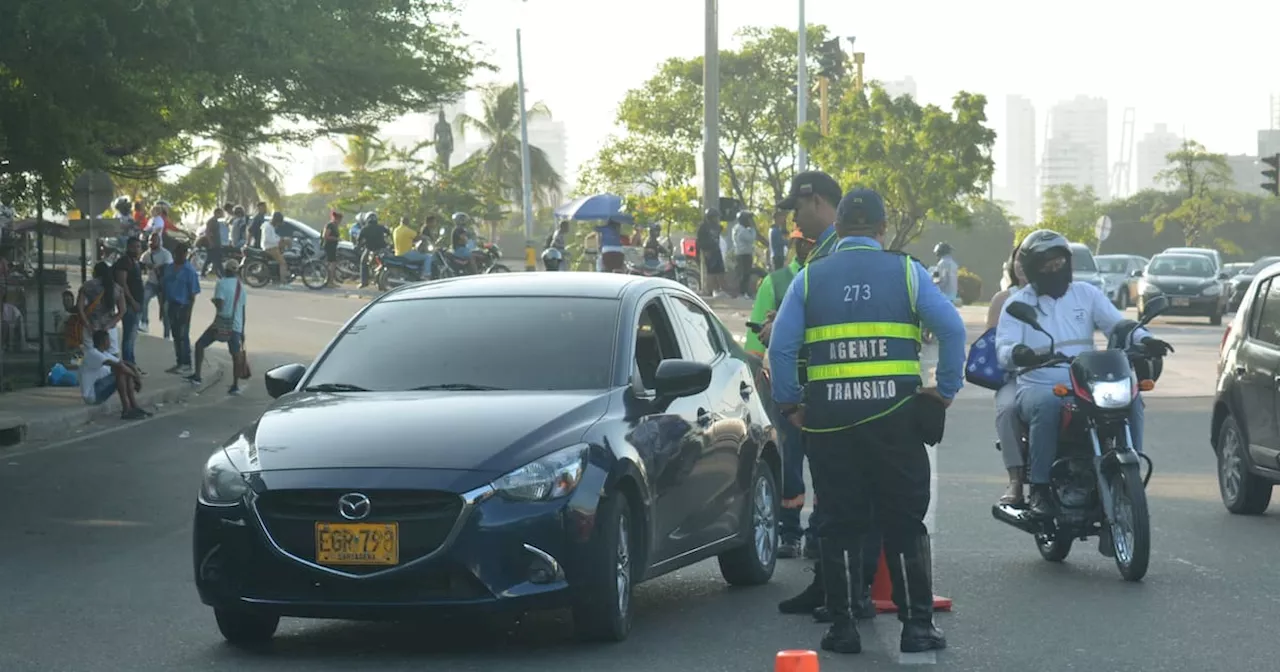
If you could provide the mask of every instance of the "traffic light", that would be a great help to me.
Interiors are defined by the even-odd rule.
[[[820,69],[819,74],[823,77],[837,80],[843,77],[845,69],[846,54],[842,51],[839,38],[833,38],[822,43],[819,48],[818,58]]]
[[[1280,196],[1280,154],[1276,154],[1269,157],[1261,157],[1262,162],[1270,167],[1261,172],[1269,181],[1261,185],[1263,189],[1275,196]]]

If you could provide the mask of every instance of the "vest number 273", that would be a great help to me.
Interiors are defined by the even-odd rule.
[[[844,285],[844,302],[853,302],[866,301],[872,299],[871,285],[867,284]]]

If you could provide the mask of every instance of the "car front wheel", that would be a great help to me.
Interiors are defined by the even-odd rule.
[[[238,646],[255,646],[264,644],[271,640],[279,625],[279,616],[262,614],[224,609],[215,609],[215,617],[219,630],[223,636],[230,644]]]
[[[615,491],[608,494],[602,501],[596,516],[597,526],[595,537],[589,546],[582,579],[574,588],[573,622],[577,636],[585,641],[620,642],[628,637],[632,622],[631,607],[635,576],[639,573],[634,563],[634,541],[636,537],[632,530],[632,517],[629,502],[621,492]]]
[[[779,502],[775,478],[768,465],[762,460],[757,460],[755,467],[749,496],[748,511],[743,523],[748,527],[743,532],[744,544],[717,557],[722,575],[730,585],[751,586],[767,583],[772,577],[776,564],[779,539],[778,530],[778,518]]]

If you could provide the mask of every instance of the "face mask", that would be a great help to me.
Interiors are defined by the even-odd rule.
[[[1034,285],[1038,294],[1050,296],[1055,299],[1061,298],[1066,292],[1072,280],[1072,267],[1068,264],[1061,269],[1050,273],[1041,273]]]

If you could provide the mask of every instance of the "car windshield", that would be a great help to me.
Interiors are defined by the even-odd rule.
[[[1099,270],[1103,273],[1124,273],[1126,269],[1126,261],[1124,258],[1112,257],[1098,257],[1096,260]]]
[[[383,301],[370,307],[341,334],[307,383],[308,388],[324,386],[334,389],[352,386],[370,391],[405,391],[425,388],[448,389],[561,390],[603,389],[610,386],[620,303],[616,300],[569,297],[467,297]]]
[[[1157,256],[1151,262],[1148,275],[1169,275],[1191,277],[1212,277],[1215,273],[1213,262],[1207,257],[1188,255],[1171,256]]]
[[[1091,253],[1087,249],[1079,248],[1072,248],[1072,268],[1074,272],[1083,272],[1090,273],[1097,272],[1098,268]]]
[[[1280,257],[1273,256],[1260,259],[1248,268],[1249,269],[1243,273],[1247,275],[1255,276],[1262,272],[1266,268],[1273,264],[1280,262]]]

